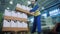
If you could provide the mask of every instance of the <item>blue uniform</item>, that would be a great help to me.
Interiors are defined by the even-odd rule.
[[[31,33],[34,33],[37,27],[39,33],[40,31],[41,33],[41,22],[40,18],[41,20],[41,15],[40,14],[36,16],[34,16],[34,20],[33,27]],[[31,12],[36,12],[34,11],[38,10],[39,7],[37,3],[33,8],[33,9],[29,11]],[[29,6],[31,6],[30,4]]]

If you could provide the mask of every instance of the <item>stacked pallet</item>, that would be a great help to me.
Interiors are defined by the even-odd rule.
[[[3,23],[3,27],[2,31],[16,31],[14,32],[23,31],[28,31],[29,29],[28,30],[28,25],[27,20],[28,22],[28,18],[27,14],[20,12],[15,11],[5,10]]]
[[[35,14],[31,14],[29,11],[33,8],[30,8],[26,6],[18,4],[17,3],[16,10],[17,11],[25,13],[29,15],[33,15]]]
[[[28,22],[28,15],[34,15],[29,12],[32,8],[30,8],[26,6],[18,4],[17,3],[16,10],[17,11],[5,10],[4,14],[3,27],[2,31],[16,31],[14,32],[23,31],[29,31],[28,25],[27,20]],[[23,34],[23,33],[22,32],[22,34]]]

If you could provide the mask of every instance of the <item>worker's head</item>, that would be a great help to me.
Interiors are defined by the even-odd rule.
[[[31,0],[31,4],[35,4],[37,0]]]

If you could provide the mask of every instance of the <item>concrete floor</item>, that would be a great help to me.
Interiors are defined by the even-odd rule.
[[[3,34],[12,34],[9,32],[5,33]],[[28,33],[24,33],[26,34],[32,34],[30,32]],[[37,34],[37,32],[33,33],[36,34]],[[21,34],[21,33],[17,33],[20,34]],[[42,32],[41,34],[43,34]],[[23,33],[22,33],[22,34],[23,34]]]

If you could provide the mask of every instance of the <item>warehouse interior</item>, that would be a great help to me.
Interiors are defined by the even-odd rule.
[[[31,31],[31,29],[34,28],[32,27],[33,26],[33,22],[34,22],[34,16],[33,15],[29,13],[29,11],[28,12],[24,10],[21,9],[19,9],[20,5],[25,6],[25,7],[28,7],[29,4],[31,3],[30,0],[0,0],[0,34],[31,34],[30,30]],[[37,2],[39,6],[39,10],[41,12],[41,29],[42,29],[42,31],[41,34],[57,34],[57,33],[55,29],[57,24],[60,24],[60,0],[37,0]],[[11,21],[13,20],[15,23],[16,21],[20,21],[20,22],[27,22],[25,24],[27,23],[27,26],[28,28],[26,28],[24,29],[24,27],[20,29],[20,28],[17,28],[17,26],[12,26],[10,25],[12,27],[8,27],[9,24],[7,23],[6,27],[3,25],[4,20],[8,20],[9,23]],[[21,15],[23,13],[24,14],[25,13],[25,16],[22,17],[21,18],[16,18],[16,17],[18,17],[18,15],[17,16],[15,15],[15,18],[13,14],[11,18],[11,14],[10,17],[9,16],[6,16],[6,15],[9,15],[9,13],[7,13],[8,10],[9,12],[13,12],[11,13],[12,14],[15,11],[16,14],[17,12],[22,12],[19,17],[23,15]],[[37,29],[36,29],[36,32],[34,34],[37,34]],[[18,26],[19,27],[22,25],[20,24],[20,26]],[[23,9],[26,9],[26,8],[23,8]],[[26,18],[26,19],[23,19],[23,18]],[[19,4],[21,4],[19,5]],[[7,14],[5,15],[5,14]],[[26,16],[26,15],[28,15]],[[27,30],[25,31],[25,30]],[[19,6],[18,5],[19,5]],[[21,19],[22,18],[22,19]],[[13,25],[13,24],[12,24]]]

